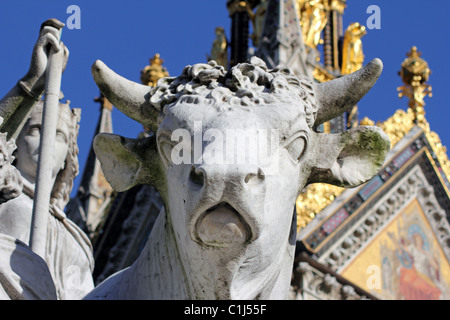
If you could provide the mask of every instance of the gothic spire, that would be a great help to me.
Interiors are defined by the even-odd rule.
[[[71,199],[67,207],[67,216],[71,219],[87,232],[91,239],[95,236],[96,231],[105,218],[107,207],[111,200],[112,188],[104,177],[99,161],[96,157],[92,144],[90,149],[76,196]],[[114,106],[102,95],[93,100],[100,103],[100,115],[94,135],[94,136],[101,132],[113,133],[111,112]]]

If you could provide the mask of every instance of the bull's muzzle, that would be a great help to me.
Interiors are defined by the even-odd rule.
[[[251,239],[252,232],[250,227],[237,210],[227,203],[221,203],[209,209],[201,215],[197,222],[196,228],[198,237],[201,242],[208,245],[222,247],[232,246],[245,243]]]
[[[198,201],[200,205],[195,208],[190,222],[192,239],[202,244],[218,247],[228,247],[245,244],[253,241],[259,237],[260,232],[261,216],[264,211],[265,188],[264,183],[265,177],[261,169],[254,167],[250,169],[241,167],[232,166],[223,168],[202,165],[197,167],[193,166],[189,177],[195,190],[194,194],[198,194],[198,198],[193,196],[194,203]]]

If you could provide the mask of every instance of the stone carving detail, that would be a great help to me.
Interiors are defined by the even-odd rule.
[[[333,275],[329,273],[321,271],[314,267],[306,261],[299,262],[294,271],[294,280],[292,284],[292,292],[290,298],[294,300],[365,300],[369,299],[366,295],[356,293],[355,288],[341,281]]]
[[[46,254],[42,257],[48,266],[42,279],[32,278],[30,283],[42,289],[41,281],[53,288],[46,290],[52,298],[75,299],[82,297],[86,299],[285,299],[289,294],[296,240],[295,201],[300,191],[309,183],[328,183],[343,187],[355,187],[369,180],[380,170],[390,146],[389,139],[379,127],[359,127],[337,134],[320,133],[316,130],[318,126],[340,115],[356,104],[374,85],[381,73],[382,63],[377,58],[359,71],[325,83],[316,83],[310,78],[296,76],[291,69],[281,66],[271,69],[259,58],[254,57],[226,71],[214,61],[187,66],[179,77],[162,78],[154,88],[124,79],[98,61],[92,67],[94,79],[105,97],[121,111],[156,134],[148,137],[130,139],[107,133],[96,135],[94,147],[106,178],[113,188],[120,192],[142,184],[153,185],[161,195],[164,204],[142,253],[131,266],[109,277],[85,296],[93,286],[91,275],[93,265],[92,250],[89,240],[65,215],[62,209],[66,205],[74,176],[78,171],[76,138],[78,130],[79,115],[66,104],[60,105],[52,178],[53,191],[50,206]],[[40,103],[33,110],[22,131],[14,128],[14,135],[19,131],[16,166],[24,178],[24,193],[2,205],[0,213],[2,233],[9,233],[7,239],[9,254],[13,238],[26,244],[29,230],[17,221],[22,218],[28,227],[34,194],[36,158],[42,121],[42,109]],[[198,133],[225,132],[244,129],[252,139],[263,130],[278,133],[269,146],[267,135],[258,146],[270,151],[267,157],[242,165],[233,157],[211,162],[210,149],[214,146],[213,153],[228,152],[216,139],[201,139],[198,146]],[[342,285],[340,280],[330,274],[314,285],[318,291],[333,297],[352,296],[352,290]],[[32,99],[28,111],[39,98],[39,93],[22,80],[20,86]],[[176,155],[181,140],[174,138],[180,131],[185,135],[182,142],[183,158],[179,163]],[[43,46],[57,41],[38,41],[41,55]],[[29,257],[39,262],[39,270],[46,265],[31,253]],[[32,268],[38,265],[26,262],[21,267]],[[6,100],[0,101],[0,107],[10,107]],[[253,146],[245,146],[251,155],[255,150]],[[232,140],[225,135],[223,141],[225,145]],[[1,283],[3,289],[9,285],[7,281]],[[1,264],[7,260],[2,255]]]
[[[55,286],[58,299],[80,299],[94,287],[91,274],[94,266],[91,243],[88,238],[74,223],[67,219],[63,210],[69,198],[74,178],[78,172],[78,163],[77,159],[78,149],[76,140],[78,132],[79,110],[72,110],[68,104],[60,104],[58,132],[55,145],[55,162],[53,166],[53,179],[54,183],[50,201],[50,216],[48,224],[48,229],[45,260],[47,264]],[[28,245],[32,214],[37,164],[37,154],[40,138],[39,129],[41,124],[43,103],[39,102],[32,111],[30,116],[18,138],[14,164],[22,176],[23,192],[18,197],[3,204],[0,208],[0,232],[15,238]]]
[[[262,58],[270,68],[274,68],[278,65],[282,65],[290,68],[298,75],[305,75],[311,77],[316,64],[316,50],[308,55],[303,38],[299,19],[294,0],[281,1],[269,0],[265,6],[265,10],[270,13],[265,16],[263,26],[257,48],[257,56]]]
[[[165,207],[158,217],[146,245],[138,259],[128,268],[108,278],[89,294],[85,299],[190,299],[283,299],[288,296],[295,245],[296,226],[293,209],[298,194],[307,183],[324,182],[347,187],[356,186],[373,177],[383,163],[390,144],[385,134],[378,127],[360,127],[338,134],[319,133],[312,129],[346,111],[360,100],[374,84],[381,72],[382,64],[376,59],[357,72],[320,85],[305,77],[297,77],[290,68],[280,67],[269,69],[261,59],[254,57],[245,63],[238,64],[227,72],[215,62],[187,66],[178,78],[162,78],[156,87],[151,88],[123,79],[98,60],[92,67],[94,79],[105,97],[120,110],[154,132],[154,136],[134,140],[110,134],[98,134],[93,144],[107,180],[116,191],[124,191],[138,184],[153,184],[160,193]],[[199,133],[223,132],[243,129],[252,137],[260,130],[279,130],[279,138],[274,140],[275,146],[270,152],[269,159],[278,158],[272,171],[260,160],[236,166],[234,157],[211,162],[211,148],[215,148],[212,154],[227,153],[225,147],[214,139],[202,139],[200,146],[195,144]],[[334,290],[332,278],[324,284],[323,290]],[[180,144],[184,148],[182,162],[176,157]],[[181,140],[173,137],[181,132],[188,134]],[[224,143],[228,143],[228,135],[223,135]],[[247,145],[247,151],[256,151]]]
[[[12,164],[14,160],[13,152],[15,151],[16,147],[14,139],[7,141],[7,133],[0,133],[0,204],[15,198],[19,196],[22,191],[23,187],[22,178],[20,174],[16,168]]]

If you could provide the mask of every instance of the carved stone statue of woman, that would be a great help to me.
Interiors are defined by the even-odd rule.
[[[40,36],[34,48],[29,72],[0,102],[0,116],[5,120],[0,131],[7,131],[10,138],[16,138],[17,147],[13,164],[22,176],[23,191],[19,196],[0,205],[0,236],[16,238],[22,251],[25,250],[29,241],[39,149],[43,107],[40,97],[44,88],[48,48],[48,44],[59,50],[65,50],[67,63],[68,51],[62,43],[58,43],[56,35],[59,20],[52,20],[41,28]],[[78,149],[77,142],[79,115],[79,109],[71,109],[68,103],[64,104],[60,103],[53,160],[52,180],[53,185],[50,203],[45,260],[56,292],[56,299],[80,299],[94,287],[92,276],[94,264],[91,244],[84,232],[65,216],[63,209],[68,202],[74,179],[78,172]],[[2,281],[1,276],[0,281],[3,287],[8,286],[8,281]],[[0,256],[3,261],[9,257]],[[0,249],[0,254],[4,255],[4,251]],[[31,282],[39,280],[31,278]],[[51,286],[47,280],[46,285]],[[33,287],[33,282],[28,285]],[[42,286],[36,283],[36,287]]]
[[[68,104],[60,104],[60,113],[58,119],[58,126],[55,146],[52,176],[54,183],[52,191],[50,207],[50,216],[48,224],[47,245],[45,260],[46,261],[55,284],[58,299],[77,299],[81,298],[94,287],[91,274],[94,266],[91,243],[88,238],[70,219],[66,218],[63,210],[68,201],[73,184],[73,180],[78,172],[78,147],[76,142],[78,125],[78,115],[76,109],[71,110]],[[42,119],[43,103],[39,102],[32,112],[18,138],[14,164],[22,176],[23,192],[20,196],[5,203],[0,208],[0,232],[15,237],[28,245],[29,238],[35,186],[40,138],[40,132]]]

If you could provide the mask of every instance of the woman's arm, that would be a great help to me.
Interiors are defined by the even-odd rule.
[[[0,126],[0,132],[7,132],[8,136],[8,140],[12,138],[15,139],[23,126],[34,104],[41,99],[45,86],[45,76],[47,65],[49,49],[52,47],[57,51],[64,50],[64,69],[66,67],[69,52],[62,42],[58,42],[60,30],[65,24],[55,19],[51,19],[46,21],[42,24],[39,36],[33,50],[30,66],[26,75],[21,79],[17,83],[0,101],[0,116],[2,119]]]

